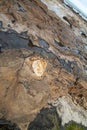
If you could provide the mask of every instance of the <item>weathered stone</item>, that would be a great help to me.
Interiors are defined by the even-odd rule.
[[[63,98],[59,98],[58,101],[54,102],[53,105],[54,106],[56,106],[58,114],[59,114],[59,116],[62,120],[62,125],[66,124],[70,121],[74,121],[87,127],[87,111],[86,111],[79,106],[78,105],[76,106],[72,101],[70,97],[61,97]]]
[[[0,54],[0,111],[0,115],[8,120],[17,123],[21,129],[26,130],[30,122],[33,121],[39,111],[49,103],[52,104],[52,101],[56,100],[60,97],[64,96],[68,99],[67,94],[73,99],[69,101],[74,104],[78,114],[79,108],[83,109],[86,117],[87,111],[87,72],[86,68],[87,62],[87,51],[86,53],[87,40],[86,36],[87,30],[87,23],[83,20],[76,14],[67,7],[63,5],[62,1],[58,0],[44,0],[45,4],[38,0],[21,0],[23,1],[15,0],[17,1],[8,0],[6,1],[0,1],[0,19],[3,23],[3,27],[0,31],[0,43],[2,46],[3,51]],[[81,114],[78,122],[82,122],[84,125],[86,124],[82,115]],[[57,10],[51,11],[54,9],[48,7],[55,5],[58,9],[56,15],[55,12]],[[80,33],[84,32],[85,36]],[[68,119],[69,122],[72,118]],[[12,22],[13,19],[16,22]],[[63,111],[61,108],[61,112]],[[77,107],[79,106],[78,110]],[[72,115],[69,116],[72,117]]]
[[[34,60],[32,65],[34,73],[38,76],[42,76],[46,68],[47,64],[45,60],[41,59],[38,59]]]

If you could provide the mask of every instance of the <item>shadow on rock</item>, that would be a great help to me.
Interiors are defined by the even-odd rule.
[[[64,126],[62,126],[61,121],[61,120],[58,115],[56,110],[57,109],[53,107],[51,108],[43,108],[34,120],[34,121],[29,124],[28,129],[29,130],[87,130],[87,128],[83,126],[80,124],[78,124],[72,121],[67,124]]]
[[[42,109],[33,122],[31,122],[28,128],[28,130],[64,130],[62,129],[61,128],[61,121],[58,116],[55,108],[49,108],[51,109],[47,108],[44,108],[46,109]]]
[[[16,124],[11,122],[12,121],[8,121],[5,119],[0,119],[0,130],[20,130]]]

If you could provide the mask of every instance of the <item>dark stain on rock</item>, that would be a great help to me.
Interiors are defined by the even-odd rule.
[[[38,42],[41,48],[44,48],[46,51],[49,47],[49,45],[43,38],[42,40],[39,36],[38,41]]]
[[[75,61],[71,61],[63,59],[59,59],[59,61],[64,68],[69,72],[73,73],[74,74],[78,77],[78,76],[81,72],[81,71],[78,66],[76,62]]]
[[[1,31],[0,32],[0,44],[2,45],[2,49],[15,49],[13,48],[17,49],[24,48],[29,49],[28,43],[29,45],[29,40],[23,37],[25,36],[21,34],[19,34],[16,32],[12,30],[8,30],[7,32]]]
[[[0,44],[0,53],[2,53],[2,44]]]
[[[71,64],[73,64],[69,61],[65,62],[67,61],[64,59],[59,59],[60,62],[63,67],[69,72],[70,72],[72,71]]]
[[[51,107],[53,108],[48,109],[50,108],[44,108],[46,109],[43,108],[34,120],[35,121],[31,122],[29,126],[28,125],[28,130],[54,130],[52,129],[59,130],[63,130],[60,128],[61,122],[61,120],[59,119],[55,108]]]
[[[20,130],[16,124],[11,122],[12,121],[8,121],[5,119],[0,119],[0,130]]]
[[[3,23],[4,22],[0,21],[0,30],[3,26]]]

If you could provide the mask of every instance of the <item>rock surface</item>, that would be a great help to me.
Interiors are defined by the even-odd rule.
[[[0,44],[2,45],[1,49],[0,58],[0,93],[1,91],[0,98],[0,117],[3,118],[3,117],[17,124],[22,130],[26,130],[30,122],[34,120],[39,111],[44,107],[48,106],[48,104],[52,104],[53,102],[58,101],[58,98],[64,96],[68,99],[70,97],[71,104],[74,104],[73,107],[69,106],[67,102],[65,106],[70,108],[71,110],[76,108],[78,114],[79,109],[85,113],[84,120],[82,116],[80,117],[80,121],[73,119],[73,120],[83,124],[87,127],[87,67],[87,23],[83,20],[76,14],[67,7],[59,0],[54,0],[52,1],[48,0],[44,0],[47,5],[54,4],[56,3],[59,8],[60,13],[58,14],[48,9],[45,4],[38,0],[8,0],[6,1],[0,1],[0,19],[3,23],[3,27],[0,30]],[[65,121],[65,123],[71,120],[76,117],[69,116],[72,117]]]
[[[57,101],[54,103],[53,104],[55,107],[56,105],[57,111],[59,115],[62,120],[62,125],[66,124],[70,121],[78,122],[79,124],[83,124],[82,125],[87,127],[87,111],[86,111],[79,106],[74,104],[70,98],[71,97],[61,97],[63,98],[59,98],[58,101]]]
[[[38,115],[37,113],[36,119],[35,117],[34,121],[31,122],[28,128],[28,130],[50,130],[48,129],[55,130],[86,130],[86,127],[83,126],[76,123],[72,121],[68,124],[67,124],[64,126],[61,125],[61,119],[59,118],[57,113],[55,107],[53,107],[49,109],[48,108],[42,109]]]

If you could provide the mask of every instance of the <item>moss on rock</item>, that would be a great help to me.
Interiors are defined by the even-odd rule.
[[[65,126],[65,130],[85,130],[85,128],[79,124],[75,123],[76,122],[72,122],[70,123]]]
[[[55,108],[53,107],[49,109],[48,108],[42,109],[35,119],[34,121],[29,124],[28,130],[87,130],[87,128],[83,126],[80,124],[78,124],[72,121],[67,124],[64,126],[62,126],[61,121],[61,120],[58,115]]]

